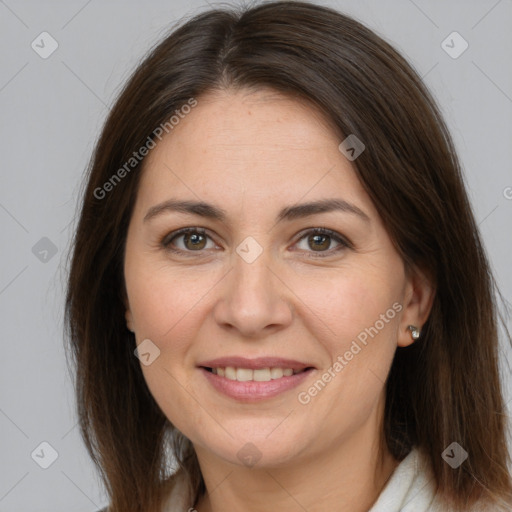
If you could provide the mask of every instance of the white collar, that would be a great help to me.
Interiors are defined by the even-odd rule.
[[[438,506],[435,499],[435,479],[428,460],[417,448],[413,448],[409,454],[405,457],[395,469],[381,493],[369,512],[389,512],[393,511],[408,512],[432,512],[436,511]]]

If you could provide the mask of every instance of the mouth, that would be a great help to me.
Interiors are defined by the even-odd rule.
[[[297,361],[278,358],[267,358],[249,359],[237,357],[232,357],[213,360],[201,363],[198,367],[214,389],[222,394],[238,401],[247,402],[254,402],[270,398],[295,388],[317,369],[313,366]]]

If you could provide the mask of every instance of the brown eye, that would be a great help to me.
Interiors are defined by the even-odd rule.
[[[165,237],[161,243],[164,248],[172,252],[184,254],[195,252],[200,252],[208,247],[206,246],[210,237],[206,234],[205,230],[201,228],[184,228]]]
[[[206,244],[206,238],[204,235],[196,233],[187,233],[183,235],[182,234],[183,238],[185,247],[192,250],[199,249],[203,249]]]
[[[311,257],[317,257],[328,256],[347,248],[351,248],[352,244],[346,240],[340,235],[334,231],[324,228],[315,228],[307,232],[298,240],[300,242],[305,239],[305,247],[299,247],[300,249],[310,253]],[[339,245],[335,248],[331,248],[333,241]]]
[[[330,238],[328,235],[324,235],[312,234],[314,235],[309,235],[308,239],[308,243],[311,248],[315,247],[321,250],[328,249],[330,245]]]

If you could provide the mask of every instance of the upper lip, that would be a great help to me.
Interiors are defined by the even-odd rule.
[[[297,371],[312,367],[313,365],[294,360],[276,357],[262,357],[250,359],[244,357],[234,356],[229,357],[224,357],[206,361],[199,363],[198,366],[208,368],[220,368],[230,367],[250,369],[275,368],[290,368]]]

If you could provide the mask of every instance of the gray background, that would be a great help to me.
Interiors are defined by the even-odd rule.
[[[65,265],[83,173],[108,109],[124,81],[148,49],[166,34],[181,16],[197,14],[209,6],[203,1],[187,0],[171,1],[43,1],[0,0],[0,35],[2,62],[0,69],[1,149],[0,223],[3,241],[0,259],[0,303],[2,334],[0,380],[0,512],[92,511],[107,503],[100,482],[80,440],[74,414],[74,399],[64,357],[62,327]],[[332,0],[323,2],[358,18],[397,47],[418,70],[440,103],[462,160],[473,205],[496,277],[509,304],[512,297],[512,272],[510,267],[512,210],[512,58],[512,0],[452,1],[401,0],[389,1]],[[44,30],[51,34],[59,46],[51,56],[43,60],[30,45]],[[440,44],[455,30],[470,44],[467,50],[454,60]],[[31,456],[35,449],[40,461],[49,460],[49,450],[38,448],[44,440],[58,452],[58,457],[48,469],[42,469]],[[506,401],[512,399],[506,349],[502,350]],[[452,53],[461,49],[461,40],[448,40]]]

